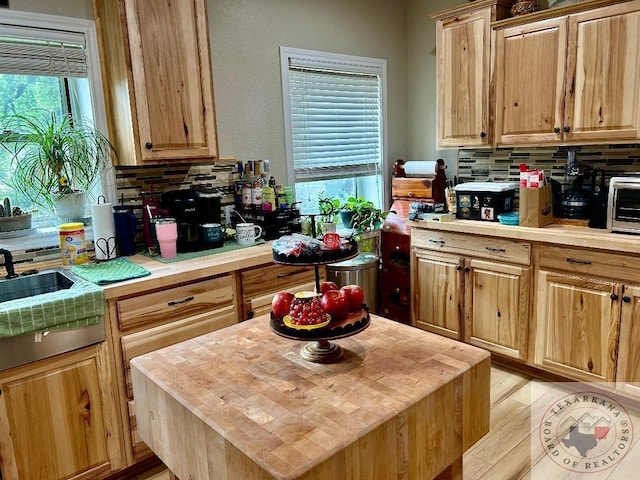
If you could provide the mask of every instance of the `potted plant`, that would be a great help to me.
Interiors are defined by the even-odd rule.
[[[352,229],[356,232],[356,240],[359,252],[369,252],[379,255],[380,228],[385,218],[391,213],[397,213],[392,210],[386,211],[376,208],[374,203],[361,197],[350,197],[342,204],[340,213],[341,221],[344,227]]]
[[[86,193],[93,187],[108,164],[115,150],[110,141],[90,123],[74,119],[67,115],[59,116],[47,110],[39,110],[26,114],[17,114],[5,116],[0,119],[0,145],[11,154],[11,178],[5,182],[16,191],[30,200],[33,204],[55,212],[61,219],[83,219],[86,206]]]
[[[329,198],[323,190],[318,196],[318,205],[320,214],[322,218],[322,233],[335,232],[336,230],[336,220],[340,211],[340,200],[336,198],[334,199]]]

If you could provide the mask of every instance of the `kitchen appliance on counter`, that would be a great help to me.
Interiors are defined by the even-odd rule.
[[[607,210],[607,226],[610,231],[614,232],[633,233],[640,234],[640,173],[617,177],[611,177],[609,184]]]

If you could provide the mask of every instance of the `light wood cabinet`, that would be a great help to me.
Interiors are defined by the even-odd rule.
[[[302,266],[278,264],[267,265],[256,268],[245,270],[240,273],[241,279],[242,319],[247,320],[261,315],[270,313],[273,295],[279,291],[288,291],[292,293],[300,291],[315,291],[315,271],[313,266]],[[325,266],[319,266],[319,273],[322,279],[326,277]]]
[[[623,285],[621,311],[620,334],[618,356],[618,362],[616,378],[616,387],[625,395],[640,399],[640,348],[637,347],[640,345],[640,285]]]
[[[135,413],[135,402],[131,385],[130,366],[131,358],[238,323],[239,314],[238,305],[238,274],[231,273],[186,284],[169,286],[165,289],[109,300],[108,309],[112,325],[117,325],[113,332],[114,354],[116,358],[118,380],[120,389],[119,402],[121,414],[127,432],[124,438],[128,464],[130,465],[152,455],[151,450],[139,438]]]
[[[217,145],[208,26],[205,0],[186,0],[178,2],[151,0],[94,0],[94,11],[98,32],[110,136],[116,147],[120,165],[138,165],[168,161],[211,159],[217,156]]]
[[[530,245],[522,242],[466,236],[461,234],[426,232],[413,229],[412,234],[412,324],[420,328],[482,347],[502,355],[520,360],[527,360],[530,276]]]
[[[495,135],[497,145],[560,143],[605,143],[640,139],[640,48],[640,1],[632,1],[554,18],[497,29],[495,41]]]
[[[491,142],[489,99],[491,21],[505,17],[511,2],[495,1],[476,2],[468,6],[460,7],[436,14],[430,17],[436,20],[437,90],[437,143],[439,148],[489,146]]]
[[[124,458],[122,454],[119,418],[113,399],[111,375],[104,343],[4,372],[0,376],[0,454],[1,478],[5,480],[41,480],[102,478],[124,467]]]
[[[614,382],[619,332],[620,306],[618,301],[621,291],[621,285],[610,281],[543,270],[539,270],[537,276],[537,312],[536,321],[535,364],[545,369],[576,380]]]

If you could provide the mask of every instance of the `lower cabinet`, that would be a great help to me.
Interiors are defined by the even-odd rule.
[[[411,267],[412,273],[412,324],[425,330],[451,338],[461,340],[462,336],[464,289],[463,260],[460,256],[436,253],[414,248],[412,254],[413,263]]]
[[[100,344],[14,369],[0,374],[0,453],[1,479],[6,480],[98,479],[124,467],[124,458],[121,451],[120,427],[111,389],[111,374],[104,344]]]
[[[292,293],[300,291],[315,291],[315,271],[313,266],[301,266],[278,264],[265,265],[252,269],[241,271],[242,320],[250,319],[261,315],[270,313],[273,295],[279,291],[288,291]],[[319,270],[320,277],[325,278],[325,267],[320,265]]]
[[[120,298],[108,301],[108,310],[112,325],[118,325],[113,331],[114,354],[118,365],[118,377],[121,392],[119,400],[120,409],[125,427],[128,431],[124,438],[128,466],[152,455],[151,451],[138,436],[133,393],[130,372],[130,361],[134,357],[232,325],[238,323],[239,314],[238,310],[237,277],[235,272],[168,288]]]
[[[474,238],[458,234],[439,234],[434,237],[424,238],[412,233],[412,324],[423,329],[485,348],[501,355],[526,361],[530,292],[530,266],[510,263],[514,261],[526,263],[529,259],[529,246],[521,243]]]
[[[617,351],[619,334],[621,285],[610,281],[545,270],[539,270],[538,275],[535,355],[534,364],[544,369],[577,380],[590,381],[613,382],[615,378]]]
[[[634,397],[640,401],[640,285],[625,286],[623,288],[621,310],[620,335],[618,355],[618,365],[616,379],[616,386],[622,394]]]

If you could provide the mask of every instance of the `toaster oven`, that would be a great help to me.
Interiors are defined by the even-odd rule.
[[[610,231],[615,232],[633,233],[640,234],[640,175],[633,176],[612,177],[609,184],[608,207],[607,226]]]

